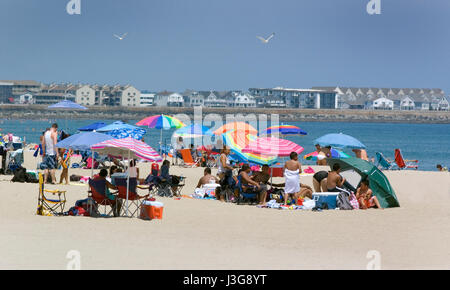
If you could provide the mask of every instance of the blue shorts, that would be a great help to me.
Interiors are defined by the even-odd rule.
[[[45,155],[43,159],[43,162],[45,166],[45,168],[50,170],[52,169],[56,169],[57,165],[56,155]]]

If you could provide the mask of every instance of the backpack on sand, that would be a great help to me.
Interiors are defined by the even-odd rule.
[[[337,199],[337,207],[341,210],[352,210],[354,209],[349,199],[350,195],[349,193],[345,191],[341,191],[338,196]]]

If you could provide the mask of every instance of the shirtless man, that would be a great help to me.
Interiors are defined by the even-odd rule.
[[[357,191],[356,197],[359,203],[360,207],[360,209],[366,209],[374,207],[381,209],[383,209],[380,204],[376,196],[373,196],[373,192],[372,191],[369,187],[369,180],[366,179],[362,181],[360,186]]]
[[[342,187],[345,182],[345,178],[343,178],[340,174],[341,169],[339,164],[335,163],[333,166],[333,171],[329,172],[327,179],[327,191],[330,192],[339,192],[340,190],[336,188],[342,188]]]
[[[210,168],[205,168],[204,172],[204,176],[203,176],[200,178],[196,188],[200,188],[204,185],[206,184],[210,184],[213,179],[215,183],[219,183],[220,180],[216,177],[212,175],[211,170]]]

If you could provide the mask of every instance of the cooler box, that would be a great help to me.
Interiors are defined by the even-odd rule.
[[[337,197],[339,194],[339,192],[321,192],[319,193],[313,193],[313,199],[316,203],[316,205],[320,204],[321,203],[325,203],[328,205],[328,209],[335,209],[337,206]]]
[[[164,207],[163,203],[159,202],[151,201],[144,201],[142,205],[140,214],[140,218],[146,220],[158,219],[162,219],[163,211]]]

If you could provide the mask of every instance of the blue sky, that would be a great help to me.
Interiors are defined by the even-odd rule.
[[[0,79],[30,79],[46,82],[69,82],[121,84],[129,83],[140,89],[181,91],[185,89],[247,89],[251,87],[270,87],[279,86],[301,88],[318,86],[426,87],[443,89],[450,93],[450,0],[382,0],[382,15],[369,15],[366,11],[367,0],[141,0],[81,0],[82,15],[67,15],[66,8],[67,0],[0,0]],[[275,38],[267,45],[263,45],[255,36],[267,36],[276,32]],[[129,33],[125,40],[119,42],[112,34]]]

